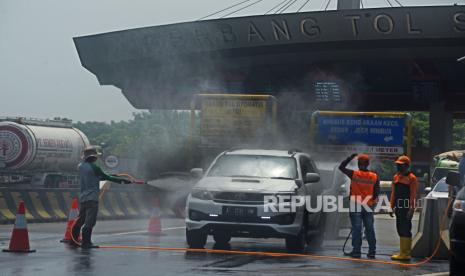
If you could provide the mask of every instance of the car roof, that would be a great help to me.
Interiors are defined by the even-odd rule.
[[[238,149],[236,150],[231,150],[224,153],[227,155],[256,155],[269,156],[290,157],[297,154],[304,154],[300,152],[281,150],[274,150],[254,149]]]

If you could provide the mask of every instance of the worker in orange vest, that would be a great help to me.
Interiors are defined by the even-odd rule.
[[[380,185],[378,177],[376,173],[368,170],[370,158],[367,154],[362,154],[358,155],[358,166],[359,170],[351,170],[346,168],[349,163],[357,156],[357,154],[353,154],[342,162],[339,167],[340,170],[351,179],[350,196],[352,202],[351,205],[350,216],[352,228],[352,252],[345,254],[355,258],[361,258],[362,232],[362,223],[365,228],[366,237],[369,244],[369,251],[367,255],[368,258],[375,258],[376,254],[376,240],[374,228],[374,208],[377,202],[380,189]]]
[[[390,202],[391,209],[394,211],[396,219],[396,226],[398,234],[400,238],[400,253],[391,256],[391,259],[396,260],[410,260],[411,258],[410,251],[411,253],[412,234],[411,230],[412,226],[412,218],[415,210],[417,189],[418,184],[416,176],[410,171],[410,159],[406,156],[400,156],[395,162],[397,168],[397,172],[394,176],[392,183]],[[393,213],[391,210],[390,214],[393,218]]]

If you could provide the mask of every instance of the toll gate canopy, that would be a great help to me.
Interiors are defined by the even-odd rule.
[[[78,37],[74,40],[82,65],[96,76],[101,85],[112,85],[118,87],[133,106],[140,109],[189,109],[191,100],[196,93],[234,93],[274,95],[277,99],[280,111],[292,110],[409,111],[431,111],[431,129],[441,128],[440,134],[431,133],[431,143],[436,149],[432,152],[440,152],[450,149],[452,138],[452,118],[460,116],[465,112],[465,64],[456,61],[465,55],[465,6],[461,5],[359,9],[345,9],[326,11],[287,13],[207,20],[126,30]]]

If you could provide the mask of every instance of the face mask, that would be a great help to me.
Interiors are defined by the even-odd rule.
[[[358,165],[359,169],[368,169],[366,168],[370,165],[369,164],[368,162],[360,162],[359,160]]]
[[[398,164],[397,165],[397,171],[400,172],[405,172],[407,167],[406,165]]]

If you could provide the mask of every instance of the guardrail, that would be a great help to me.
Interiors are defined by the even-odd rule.
[[[17,206],[22,199],[25,203],[26,211],[26,218],[28,222],[43,222],[66,221],[73,198],[79,196],[79,189],[24,189],[4,188],[0,190],[0,224],[7,224],[14,223]],[[151,198],[151,194],[142,188],[138,189],[128,189],[112,188],[106,191],[100,202],[99,209],[99,219],[116,219],[145,217],[149,217],[150,211],[152,207]]]

